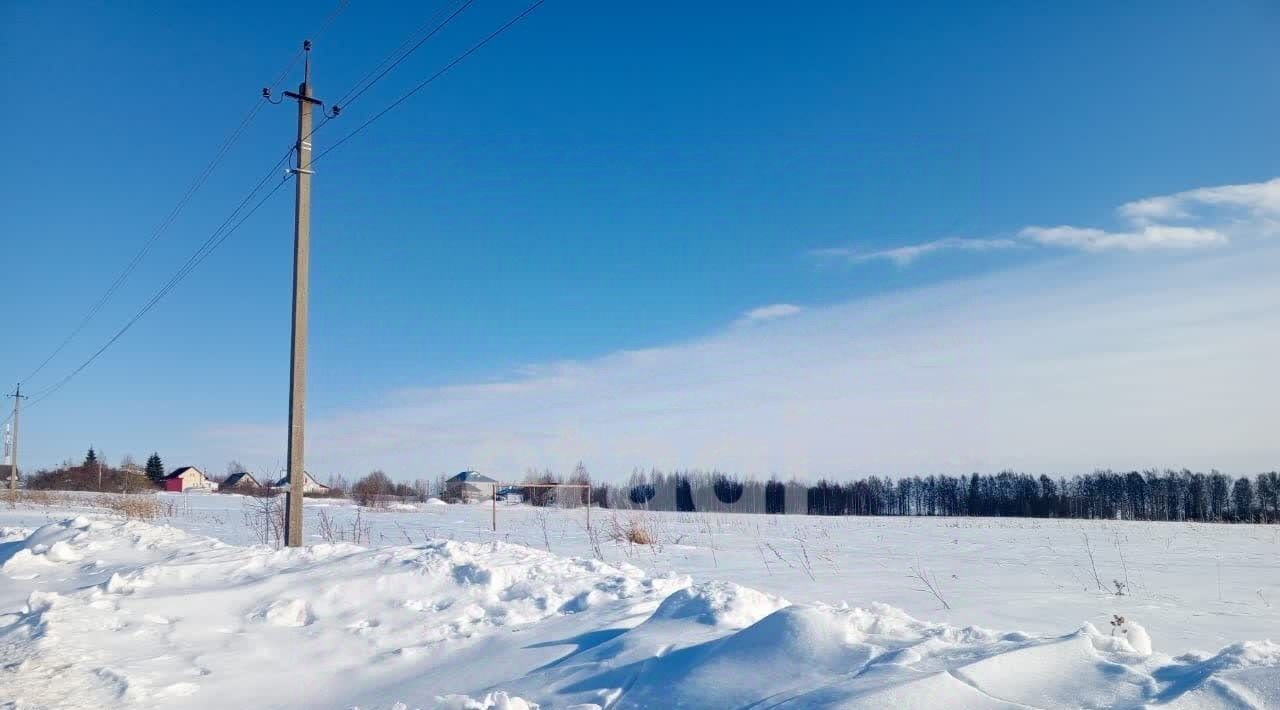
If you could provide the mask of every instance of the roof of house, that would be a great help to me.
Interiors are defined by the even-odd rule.
[[[225,481],[224,485],[230,487],[235,486],[241,483],[241,481],[247,478],[248,482],[255,486],[259,485],[255,478],[248,472],[239,472],[231,475]]]
[[[324,488],[330,488],[327,485],[320,483],[308,472],[304,471],[304,486],[308,484]],[[287,474],[274,483],[274,487],[282,487],[289,484],[288,476]]]
[[[450,478],[447,482],[483,483],[496,483],[498,482],[494,479],[474,471],[469,470],[461,472]]]
[[[173,479],[181,477],[185,473],[189,471],[194,471],[198,473],[202,476],[204,475],[197,467],[191,466],[185,466],[177,469],[164,478],[169,479]]]

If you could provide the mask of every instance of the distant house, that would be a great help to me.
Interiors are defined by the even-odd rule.
[[[241,488],[260,488],[261,486],[257,480],[248,472],[238,472],[229,476],[221,486],[222,489]]]
[[[467,502],[482,500],[488,500],[493,497],[496,480],[477,472],[468,470],[459,473],[448,479],[445,484],[446,499]]]
[[[518,503],[523,502],[525,490],[520,486],[508,486],[497,489],[497,497],[499,501],[510,503]]]
[[[304,477],[303,494],[326,494],[330,492],[330,487],[320,483],[313,478],[309,473],[304,471]],[[285,491],[289,490],[289,481],[287,475],[277,481],[272,487]]]
[[[163,479],[164,490],[172,492],[201,491],[206,492],[216,490],[218,486],[196,467],[189,466],[177,469]]]

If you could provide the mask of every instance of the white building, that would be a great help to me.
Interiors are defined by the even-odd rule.
[[[233,474],[226,479],[220,489],[242,488],[246,489],[251,488],[255,489],[261,487],[258,481],[248,472],[239,472]]]
[[[209,492],[217,489],[217,484],[209,479],[204,473],[194,466],[187,466],[176,470],[164,478],[164,490],[174,492],[199,491]]]
[[[320,483],[313,478],[309,473],[304,471],[304,479],[303,494],[326,494],[331,490],[329,486]],[[280,490],[289,491],[289,481],[287,475],[276,482],[272,487]]]
[[[496,480],[475,471],[468,470],[459,473],[447,480],[445,484],[446,500],[455,500],[465,502],[488,500],[493,497],[497,482]]]

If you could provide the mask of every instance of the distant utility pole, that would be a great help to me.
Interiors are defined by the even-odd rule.
[[[296,188],[294,264],[288,446],[287,461],[289,488],[286,504],[285,544],[291,548],[303,545],[303,495],[305,486],[304,447],[306,360],[308,313],[310,198],[312,150],[311,138],[313,108],[323,103],[312,97],[310,81],[310,43],[308,39],[304,44],[305,59],[304,78],[297,93],[284,91],[285,96],[298,102],[297,167],[291,170],[295,177]]]
[[[9,480],[9,488],[11,497],[16,498],[18,474],[19,448],[20,403],[26,396],[21,394],[21,386],[19,382],[13,394],[7,396],[13,398],[13,421],[10,469]]]

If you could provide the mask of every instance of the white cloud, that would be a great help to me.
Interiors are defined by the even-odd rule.
[[[851,263],[864,263],[879,260],[889,261],[900,267],[908,266],[921,257],[935,252],[960,250],[965,251],[987,251],[1017,247],[1019,243],[1008,239],[981,239],[946,238],[924,243],[873,251],[864,251],[851,247],[839,247],[816,250],[812,252],[815,256],[844,259]]]
[[[501,382],[415,390],[389,397],[389,403],[352,413],[316,413],[309,422],[308,467],[321,475],[382,469],[408,480],[473,467],[504,477],[520,477],[528,466],[568,470],[581,458],[596,476],[617,480],[636,466],[719,468],[759,475],[827,475],[997,471],[1005,467],[1052,473],[1168,465],[1250,472],[1275,466],[1280,449],[1269,427],[1280,386],[1270,354],[1280,348],[1280,247],[1228,251],[1192,261],[1156,261],[1138,271],[1103,262],[1058,262],[838,305],[806,309],[804,318],[781,318],[762,328],[726,328],[694,341],[618,353],[598,359],[533,367]],[[269,466],[280,458],[284,423],[269,427],[228,424],[205,437],[204,461],[246,456]]]
[[[1118,210],[1122,216],[1132,220],[1172,220],[1189,218],[1195,215],[1195,207],[1210,207],[1243,210],[1256,216],[1280,214],[1280,177],[1263,182],[1199,188],[1169,195],[1143,199],[1124,204]]]
[[[780,303],[755,308],[745,312],[738,322],[747,323],[753,323],[774,320],[795,315],[803,311],[802,307],[787,303]]]
[[[1041,245],[1074,248],[1092,252],[1115,250],[1142,251],[1154,249],[1197,248],[1226,244],[1228,240],[1225,234],[1214,229],[1154,224],[1145,224],[1131,231],[1111,232],[1098,229],[1073,227],[1069,226],[1045,227],[1032,226],[1021,230],[1021,236]]]
[[[1135,200],[1121,205],[1116,211],[1129,227],[1115,230],[1067,225],[1048,227],[1032,225],[1019,230],[1017,239],[977,239],[947,238],[916,244],[872,251],[849,247],[824,248],[812,251],[813,256],[843,260],[854,264],[885,260],[904,268],[924,256],[951,250],[982,251],[1029,246],[1065,248],[1091,252],[1177,250],[1225,246],[1235,233],[1254,238],[1280,234],[1280,177],[1263,182],[1209,187]],[[1177,223],[1195,221],[1194,225]]]
[[[1149,220],[1186,218],[1190,216],[1178,198],[1171,196],[1159,196],[1133,201],[1122,205],[1117,211],[1124,217],[1136,223],[1142,223]]]

